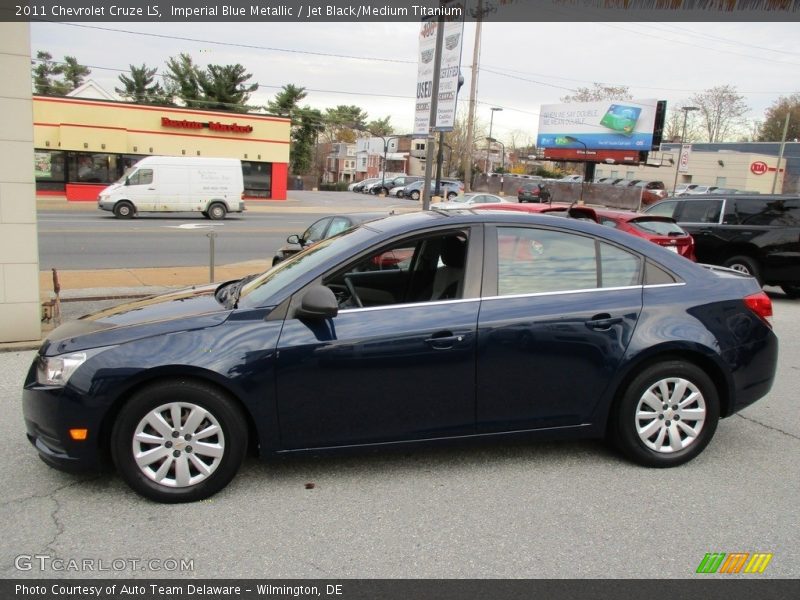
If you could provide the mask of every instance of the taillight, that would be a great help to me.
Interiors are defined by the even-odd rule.
[[[746,306],[766,323],[771,327],[772,327],[771,319],[773,315],[773,311],[771,299],[769,297],[765,292],[761,291],[761,292],[747,296],[743,300]]]

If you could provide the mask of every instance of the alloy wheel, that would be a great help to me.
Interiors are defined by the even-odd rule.
[[[149,479],[163,486],[177,488],[193,486],[207,479],[218,467],[225,452],[225,437],[218,421],[208,410],[195,404],[184,402],[172,402],[157,407],[146,414],[139,422],[134,432],[132,443],[133,457],[141,472]]]
[[[696,385],[687,379],[676,377],[660,379],[646,389],[639,400],[635,414],[636,431],[644,444],[653,451],[664,454],[674,453],[691,446],[698,438],[703,428],[706,417],[706,404],[702,393]]]

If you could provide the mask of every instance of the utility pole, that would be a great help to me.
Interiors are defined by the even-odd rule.
[[[467,122],[466,145],[466,150],[465,154],[462,158],[462,165],[464,173],[464,183],[466,192],[471,191],[472,171],[472,151],[474,136],[474,128],[475,112],[477,97],[477,90],[479,70],[480,48],[483,17],[489,12],[489,9],[484,9],[482,0],[478,0],[478,6],[473,12],[473,16],[476,20],[476,28],[472,61],[469,105]]]
[[[780,168],[784,153],[790,118],[791,110],[788,110],[786,117],[778,159],[772,186],[772,193],[775,194]]]
[[[437,21],[436,41],[434,57],[434,69],[431,94],[431,101],[428,131],[426,141],[426,159],[425,176],[423,186],[423,204],[422,208],[425,212],[430,209],[431,199],[431,192],[432,170],[434,158],[435,136],[435,131],[438,113],[438,101],[441,70],[441,61],[444,32],[444,17],[440,15]]]

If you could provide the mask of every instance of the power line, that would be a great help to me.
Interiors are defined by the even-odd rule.
[[[376,62],[386,62],[406,64],[417,64],[417,60],[410,60],[387,58],[359,56],[329,53],[264,46],[204,39],[137,31],[74,23],[56,22],[36,19],[35,21],[67,26],[121,33],[164,39],[184,41],[266,51],[300,54]]]

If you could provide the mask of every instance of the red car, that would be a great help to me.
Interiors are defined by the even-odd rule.
[[[649,240],[679,254],[692,261],[696,261],[694,239],[671,218],[628,211],[594,208],[599,223],[613,227],[626,232]]]
[[[585,206],[574,206],[568,203],[552,202],[554,203],[524,204],[515,204],[511,203],[495,204],[485,204],[473,205],[469,207],[470,209],[485,210],[507,210],[520,212],[541,213],[548,213],[558,216],[568,216],[574,218],[596,222],[600,223],[593,209]]]
[[[679,254],[692,261],[696,261],[694,239],[671,218],[628,211],[607,209],[598,207],[575,206],[565,203],[539,204],[497,204],[473,205],[472,209],[508,210],[522,212],[550,213],[556,215],[588,220],[610,226],[653,242]]]

